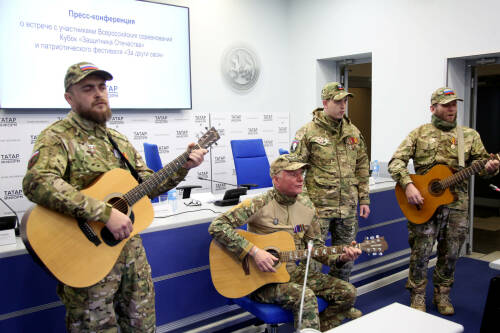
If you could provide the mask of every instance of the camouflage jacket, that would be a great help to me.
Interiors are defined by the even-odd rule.
[[[64,214],[90,221],[96,221],[107,222],[112,209],[104,202],[82,194],[79,190],[86,188],[99,176],[107,171],[116,168],[128,169],[124,162],[119,158],[108,138],[108,132],[143,180],[153,173],[145,164],[142,158],[126,137],[114,130],[82,118],[72,110],[66,118],[56,122],[41,132],[34,146],[34,152],[28,164],[28,169],[23,181],[23,190],[25,194],[31,201]],[[151,197],[156,196],[173,187],[186,176],[187,170],[183,168],[158,187]]]
[[[297,131],[295,138],[292,142],[291,151],[300,161],[309,163],[311,167],[307,170],[305,178],[305,187],[314,205],[318,210],[321,218],[346,218],[356,216],[357,204],[370,205],[369,190],[369,162],[364,139],[359,131],[346,116],[340,123],[330,118],[320,108],[313,111],[313,120]]]
[[[209,227],[209,232],[218,242],[222,244],[239,259],[243,260],[254,244],[237,234],[233,229],[247,224],[248,231],[260,234],[267,234],[279,231],[286,231],[293,236],[297,250],[305,249],[309,240],[312,240],[315,248],[324,247],[324,242],[321,237],[321,232],[317,214],[311,202],[307,196],[302,194],[294,198],[283,195],[274,188],[261,195],[244,201],[227,212],[216,218]],[[318,258],[323,264],[331,264],[337,259],[338,255],[331,255]],[[287,263],[287,269],[290,273],[296,267],[295,263]]]
[[[437,164],[443,164],[448,166],[454,170],[460,170],[458,163],[457,132],[457,127],[432,115],[432,122],[421,126],[412,131],[399,146],[389,162],[388,169],[393,179],[397,181],[404,189],[411,180],[407,166],[409,159],[413,159],[413,162],[416,174],[424,174]],[[486,159],[490,157],[485,149],[478,133],[473,129],[462,126],[464,138],[464,160],[466,167],[475,160]],[[458,200],[448,205],[446,207],[462,210],[468,210],[468,179],[450,188],[451,191],[456,195]],[[488,176],[484,170],[479,174],[482,176]]]

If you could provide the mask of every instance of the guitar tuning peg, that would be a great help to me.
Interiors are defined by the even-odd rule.
[[[378,239],[379,237],[379,235],[377,235],[374,237]]]
[[[384,254],[381,252],[379,252],[379,256],[382,256]]]
[[[370,239],[373,240],[374,238],[374,236],[370,236]]]
[[[368,236],[365,236],[365,240],[368,240]]]

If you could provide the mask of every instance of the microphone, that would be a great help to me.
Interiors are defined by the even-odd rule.
[[[320,332],[316,330],[311,328],[307,328],[301,329],[302,321],[303,304],[305,295],[305,291],[307,279],[310,260],[313,246],[313,244],[312,240],[309,240],[309,241],[307,245],[308,254],[307,252],[306,268],[304,280],[302,293],[299,312],[299,320],[297,329],[297,333],[305,333],[309,332],[311,333],[315,332],[320,333]]]
[[[489,187],[493,190],[499,192],[500,192],[500,188],[499,188],[496,186],[492,184],[489,184]]]
[[[201,176],[198,176],[198,179],[203,180],[209,181],[211,182],[215,182],[219,183],[236,187],[245,187],[248,189],[250,189],[252,187],[256,187],[259,185],[257,184],[253,184],[251,183],[238,185],[236,184],[228,183],[220,181],[210,179],[206,178],[202,178]]]
[[[198,176],[198,179],[207,181],[220,183],[236,187],[236,189],[227,190],[224,194],[223,199],[214,201],[214,205],[219,206],[228,206],[235,205],[239,203],[240,196],[246,194],[248,189],[253,186],[258,186],[255,184],[242,184],[241,187],[237,185],[229,183],[214,180]]]
[[[4,200],[0,198],[0,199],[4,204],[4,205],[8,207],[11,212],[14,213],[14,216],[6,216],[0,217],[0,230],[6,230],[14,228],[15,230],[15,235],[19,237],[19,219],[17,214]]]

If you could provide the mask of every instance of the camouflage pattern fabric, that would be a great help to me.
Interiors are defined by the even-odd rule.
[[[325,331],[341,324],[342,320],[347,317],[343,314],[347,311],[354,305],[356,297],[356,290],[354,286],[347,282],[331,276],[309,270],[304,300],[302,320],[302,328],[313,328],[318,330]],[[301,264],[291,275],[290,282],[286,283],[270,284],[262,287],[251,294],[251,298],[259,302],[266,303],[273,303],[278,304],[286,309],[290,310],[294,313],[295,327],[298,327],[298,317],[305,273],[305,265]],[[329,305],[320,315],[318,312],[318,308],[316,296],[321,297],[327,301]]]
[[[84,119],[71,110],[67,117],[51,125],[40,134],[34,146],[34,152],[29,162],[27,172],[23,180],[23,192],[33,202],[68,215],[88,221],[99,221],[107,223],[112,209],[103,202],[84,195],[78,191],[90,185],[100,174],[115,168],[128,169],[118,156],[108,138],[106,132],[110,134],[131,163],[136,169],[143,180],[153,173],[147,168],[140,155],[122,134],[91,121]],[[148,329],[154,321],[154,296],[151,282],[150,271],[139,236],[136,236],[125,246],[118,261],[109,275],[95,286],[75,290],[66,286],[59,286],[58,290],[62,300],[67,306],[67,325],[76,333],[82,325],[97,328],[102,321],[105,328],[116,320],[113,309],[113,299],[118,302],[116,308],[121,318],[119,324],[123,323],[122,330],[127,330],[128,326],[143,325]],[[165,182],[150,196],[153,197],[173,187],[184,177],[188,170],[182,169]],[[94,302],[91,308],[83,295]],[[137,304],[138,300],[147,299],[147,304]],[[86,323],[72,321],[85,318]],[[104,303],[101,309],[93,306]],[[129,268],[123,269],[124,261]],[[96,299],[102,291],[101,300]],[[106,329],[92,329],[101,332]],[[110,318],[103,318],[106,313]],[[130,316],[128,324],[126,316]]]
[[[336,237],[332,237],[332,245],[352,244],[350,243],[355,240],[358,230],[358,222],[356,217],[341,219],[337,218],[325,219],[321,219],[321,227],[323,239],[326,239],[329,232]],[[329,275],[336,277],[345,281],[349,281],[350,275],[355,262],[352,261],[343,263],[342,265],[337,264],[330,267]]]
[[[407,167],[408,161],[412,159],[416,174],[424,174],[437,164],[444,164],[455,170],[459,170],[458,159],[457,136],[456,125],[442,120],[433,115],[431,123],[423,125],[412,131],[400,145],[390,160],[388,167],[389,172],[394,180],[398,182],[404,189],[411,180]],[[464,138],[464,159],[466,166],[476,160],[486,159],[490,156],[486,151],[479,135],[475,130],[462,126]],[[450,188],[450,190],[457,196],[457,200],[446,207],[465,211],[468,209],[468,180],[466,180]],[[479,175],[484,176],[488,176],[484,169]]]
[[[406,285],[407,289],[420,289],[425,288],[428,262],[434,242],[438,240],[438,260],[434,273],[433,280],[434,284],[449,287],[453,284],[453,278],[456,261],[468,230],[467,224],[468,196],[468,181],[464,181],[450,188],[457,197],[456,201],[437,210],[435,215],[427,223],[419,225],[408,223],[409,239],[411,250],[409,278]],[[459,170],[458,159],[456,122],[452,123],[443,120],[433,115],[431,123],[423,125],[412,131],[400,145],[389,162],[388,169],[392,177],[396,181],[404,188],[411,180],[407,167],[409,159],[413,159],[414,168],[417,174],[424,174],[437,164],[447,165],[455,170]],[[462,127],[464,136],[464,159],[467,166],[474,161],[489,158],[478,133],[474,130],[466,127]],[[487,172],[483,170],[480,175],[487,176]]]
[[[222,244],[240,260],[243,260],[254,245],[236,233],[233,229],[247,224],[250,231],[262,234],[266,234],[278,231],[288,231],[294,238],[296,249],[305,249],[308,241],[312,240],[315,248],[324,247],[324,242],[321,237],[321,229],[315,209],[307,196],[302,194],[294,198],[279,193],[275,188],[261,195],[244,201],[232,209],[216,218],[209,227],[209,232],[218,242]],[[309,270],[308,289],[304,306],[303,327],[309,327],[319,329],[320,317],[318,317],[317,302],[314,296],[315,290],[329,302],[329,310],[322,316],[325,327],[338,325],[343,317],[342,312],[351,308],[355,300],[355,289],[351,284],[327,275]],[[304,275],[305,261],[304,259],[298,267],[295,263],[287,263],[287,269],[292,277],[292,283],[266,285],[258,290],[253,297],[263,302],[281,304],[294,312],[296,323],[299,309],[301,290],[300,284]],[[339,258],[339,254],[316,258],[321,262],[327,265],[332,265]],[[304,228],[295,228],[301,224]]]
[[[67,117],[51,125],[40,134],[34,146],[33,155],[29,162],[28,170],[23,180],[23,190],[28,199],[41,205],[65,214],[88,221],[99,221],[106,222],[109,218],[110,210],[103,202],[84,195],[78,192],[88,186],[103,173],[115,168],[128,169],[114,149],[107,136],[106,131],[110,134],[129,161],[143,179],[151,175],[152,171],[148,169],[141,156],[124,136],[116,131],[82,118],[72,110]],[[153,192],[152,198],[174,187],[187,174],[187,170],[181,168],[172,178],[168,179]]]
[[[155,303],[155,297],[151,272],[140,237],[136,235],[128,241],[111,271],[103,280],[88,288],[73,288],[59,283],[57,289],[58,294],[66,308],[66,319],[67,329],[69,333],[90,332],[118,332],[117,325],[119,325],[121,333],[146,332],[154,332],[156,328]]]
[[[346,116],[339,122],[332,119],[323,113],[323,109],[318,109],[313,112],[313,121],[298,130],[291,146],[290,154],[295,156],[299,161],[311,164],[305,175],[305,187],[321,218],[347,218],[356,216],[357,204],[369,205],[369,164],[365,141],[359,131]]]
[[[460,249],[464,242],[468,231],[468,220],[467,215],[462,211],[444,207],[440,207],[430,221],[424,224],[419,225],[408,222],[409,239],[409,243],[412,250],[410,260],[409,275],[406,287],[409,289],[425,289],[427,282],[427,271],[429,258],[431,254],[434,243],[438,240],[437,253],[437,262],[433,274],[433,282],[434,286],[452,287],[454,280],[455,263],[459,257]]]

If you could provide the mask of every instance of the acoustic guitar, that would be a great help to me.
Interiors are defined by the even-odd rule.
[[[403,213],[409,221],[415,224],[423,224],[430,220],[438,207],[449,204],[456,200],[455,196],[451,192],[449,188],[450,187],[469,178],[473,175],[483,170],[489,159],[475,161],[468,167],[461,170],[455,173],[446,165],[436,165],[423,175],[410,175],[413,183],[420,192],[425,202],[421,205],[416,205],[408,203],[405,191],[400,184],[396,184],[395,192],[398,203]],[[495,153],[494,159],[499,159],[500,155]]]
[[[213,284],[217,291],[223,296],[229,298],[239,298],[247,295],[264,285],[271,283],[282,283],[290,281],[290,276],[286,269],[286,263],[295,261],[306,258],[307,254],[307,250],[296,250],[294,240],[291,234],[285,231],[280,231],[269,234],[261,235],[238,229],[236,232],[254,244],[259,248],[267,251],[280,260],[275,265],[276,272],[262,272],[256,265],[253,259],[248,259],[248,272],[243,267],[242,262],[235,258],[233,254],[226,250],[224,246],[213,239],[210,245],[209,252],[210,269]],[[376,255],[380,255],[389,247],[383,237],[372,237],[355,246],[365,252]],[[311,255],[313,257],[323,256],[333,254],[341,254],[345,245],[331,247],[313,248]]]
[[[123,213],[129,216],[133,224],[133,230],[128,238],[117,241],[103,222],[78,220],[70,216],[36,205],[29,209],[23,216],[20,233],[26,247],[36,262],[40,264],[59,281],[67,285],[79,288],[91,286],[104,278],[111,270],[119,256],[128,239],[145,229],[150,225],[154,217],[154,212],[150,199],[146,196],[151,193],[165,180],[177,171],[188,161],[190,152],[186,151],[143,182],[139,184],[129,171],[119,168],[113,169],[103,174],[92,184],[81,192],[86,195],[108,203]],[[215,129],[211,128],[200,139],[194,149],[207,148],[221,137]]]

